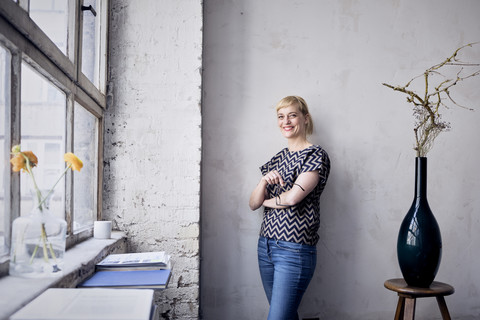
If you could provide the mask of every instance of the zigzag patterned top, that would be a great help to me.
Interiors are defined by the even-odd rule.
[[[281,240],[310,245],[315,245],[318,241],[319,237],[317,233],[320,225],[320,196],[325,187],[330,170],[330,161],[327,153],[320,146],[314,145],[303,150],[295,152],[289,152],[288,148],[283,149],[278,153],[268,162],[259,168],[263,175],[273,170],[277,170],[280,174],[285,182],[285,186],[275,185],[267,185],[267,193],[269,198],[273,198],[282,193],[291,189],[299,174],[311,171],[318,170],[320,179],[316,187],[301,202],[294,206],[280,209],[269,208],[265,207],[263,220],[260,232],[260,236],[273,239]]]

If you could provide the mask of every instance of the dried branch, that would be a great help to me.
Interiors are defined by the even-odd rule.
[[[443,121],[440,112],[442,107],[449,109],[445,101],[449,102],[454,105],[469,110],[473,109],[462,106],[455,101],[451,95],[452,88],[462,81],[480,75],[480,69],[466,75],[463,74],[465,68],[480,66],[480,63],[464,62],[460,61],[457,57],[460,51],[467,47],[472,47],[480,42],[475,42],[460,47],[449,57],[443,61],[425,70],[425,72],[413,78],[403,86],[395,86],[385,83],[383,85],[396,91],[401,92],[407,95],[407,102],[413,104],[413,113],[415,120],[414,132],[416,145],[414,149],[418,157],[425,157],[432,147],[435,139],[441,132],[450,130],[450,123]],[[424,78],[424,91],[423,98],[416,92],[408,88],[415,80],[422,77]],[[448,66],[452,66],[458,69],[454,78],[446,78],[439,70]],[[445,79],[432,89],[430,82],[432,75],[444,77]]]

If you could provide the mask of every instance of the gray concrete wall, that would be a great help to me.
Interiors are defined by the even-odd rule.
[[[382,81],[400,85],[448,55],[461,44],[479,40],[480,22],[476,19],[480,4],[476,1],[368,1],[205,1],[203,138],[201,134],[200,96],[202,57],[202,7],[198,1],[116,1],[112,2],[110,56],[113,100],[106,113],[104,207],[105,218],[114,220],[118,229],[128,232],[130,251],[166,250],[172,252],[175,263],[175,274],[171,286],[159,299],[164,317],[195,319],[198,307],[200,149],[203,142],[202,203],[202,308],[205,319],[266,319],[267,306],[258,275],[255,248],[262,212],[250,212],[247,203],[250,192],[260,177],[257,167],[285,145],[276,127],[273,104],[287,94],[301,94],[309,102],[317,128],[312,140],[324,146],[332,158],[332,174],[322,200],[322,222],[317,272],[301,306],[301,316],[325,319],[385,319],[393,316],[396,295],[383,288],[384,279],[401,276],[395,254],[396,233],[413,197],[413,117],[404,96],[382,86]],[[479,197],[479,113],[453,108],[444,112],[444,118],[452,123],[452,131],[441,135],[429,157],[429,201],[440,225],[444,241],[444,256],[437,279],[453,284],[458,291],[446,300],[454,318],[463,320],[479,318],[479,259],[475,254],[480,243]],[[461,103],[479,109],[478,79],[461,85],[457,98]],[[420,300],[417,307],[419,315],[426,319],[438,318],[434,301]],[[479,60],[478,47],[472,57]]]
[[[110,51],[111,102],[105,115],[105,158],[103,208],[104,218],[114,220],[114,227],[126,232],[129,240],[129,251],[166,251],[171,254],[174,265],[174,272],[169,288],[159,294],[158,301],[162,319],[194,319],[198,318],[199,294],[199,251],[201,124],[200,102],[201,98],[202,8],[201,1],[113,0],[111,4]]]
[[[309,104],[317,129],[311,139],[329,151],[332,162],[331,176],[322,199],[322,219],[317,270],[300,308],[302,317],[338,320],[345,319],[365,320],[393,318],[397,296],[383,287],[385,279],[401,276],[396,257],[396,239],[399,226],[413,199],[414,183],[413,119],[411,108],[403,95],[382,86],[382,82],[402,84],[448,56],[460,45],[480,40],[479,0],[418,1],[408,0],[366,1],[250,0],[240,1],[206,0],[205,4],[204,43],[202,198],[202,234],[201,301],[204,319],[266,319],[267,305],[257,268],[256,243],[262,215],[261,210],[250,212],[247,199],[260,177],[259,167],[286,144],[277,128],[273,105],[283,96],[294,94],[303,96]],[[480,167],[478,161],[480,154],[480,78],[460,84],[455,96],[461,104],[477,108],[474,113],[456,107],[443,111],[444,119],[451,122],[452,131],[440,134],[429,156],[429,202],[441,228],[443,239],[443,257],[437,279],[454,285],[457,292],[446,299],[453,318],[463,320],[480,318],[480,259],[477,253],[480,245]],[[434,299],[421,299],[417,305],[417,315],[423,319],[438,319],[440,315]],[[478,46],[469,57],[480,62],[480,50]]]

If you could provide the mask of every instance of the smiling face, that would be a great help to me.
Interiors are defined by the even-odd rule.
[[[280,129],[283,136],[288,139],[302,138],[305,139],[306,137],[306,126],[308,122],[308,115],[304,115],[300,110],[296,103],[288,106],[278,109],[277,113],[277,117],[278,125]]]

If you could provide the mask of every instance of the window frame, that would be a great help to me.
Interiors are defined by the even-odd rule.
[[[74,106],[76,102],[98,119],[97,136],[97,186],[96,219],[102,218],[103,150],[104,113],[107,107],[106,95],[101,91],[107,92],[106,86],[100,91],[81,71],[81,54],[83,14],[91,12],[80,10],[84,0],[69,0],[68,27],[67,54],[63,53],[34,22],[28,15],[29,0],[20,0],[16,3],[10,0],[0,0],[0,43],[11,53],[10,65],[6,66],[10,82],[6,84],[10,94],[7,95],[6,108],[5,147],[5,164],[9,161],[11,147],[20,143],[21,85],[21,65],[23,60],[27,63],[66,94],[66,151],[73,150]],[[12,222],[20,213],[20,175],[9,170],[5,179],[5,238],[8,245],[10,243]],[[65,206],[66,210],[65,217],[68,225],[67,234],[67,248],[93,235],[93,227],[74,234],[72,228],[74,219],[73,214],[73,177],[71,171],[66,174]],[[101,72],[105,72],[105,82],[108,82],[108,47],[108,0],[101,0],[102,4],[97,14],[106,20],[102,22],[105,27],[100,43],[105,49],[102,58],[104,63]],[[8,257],[0,256],[0,262],[8,262]]]

